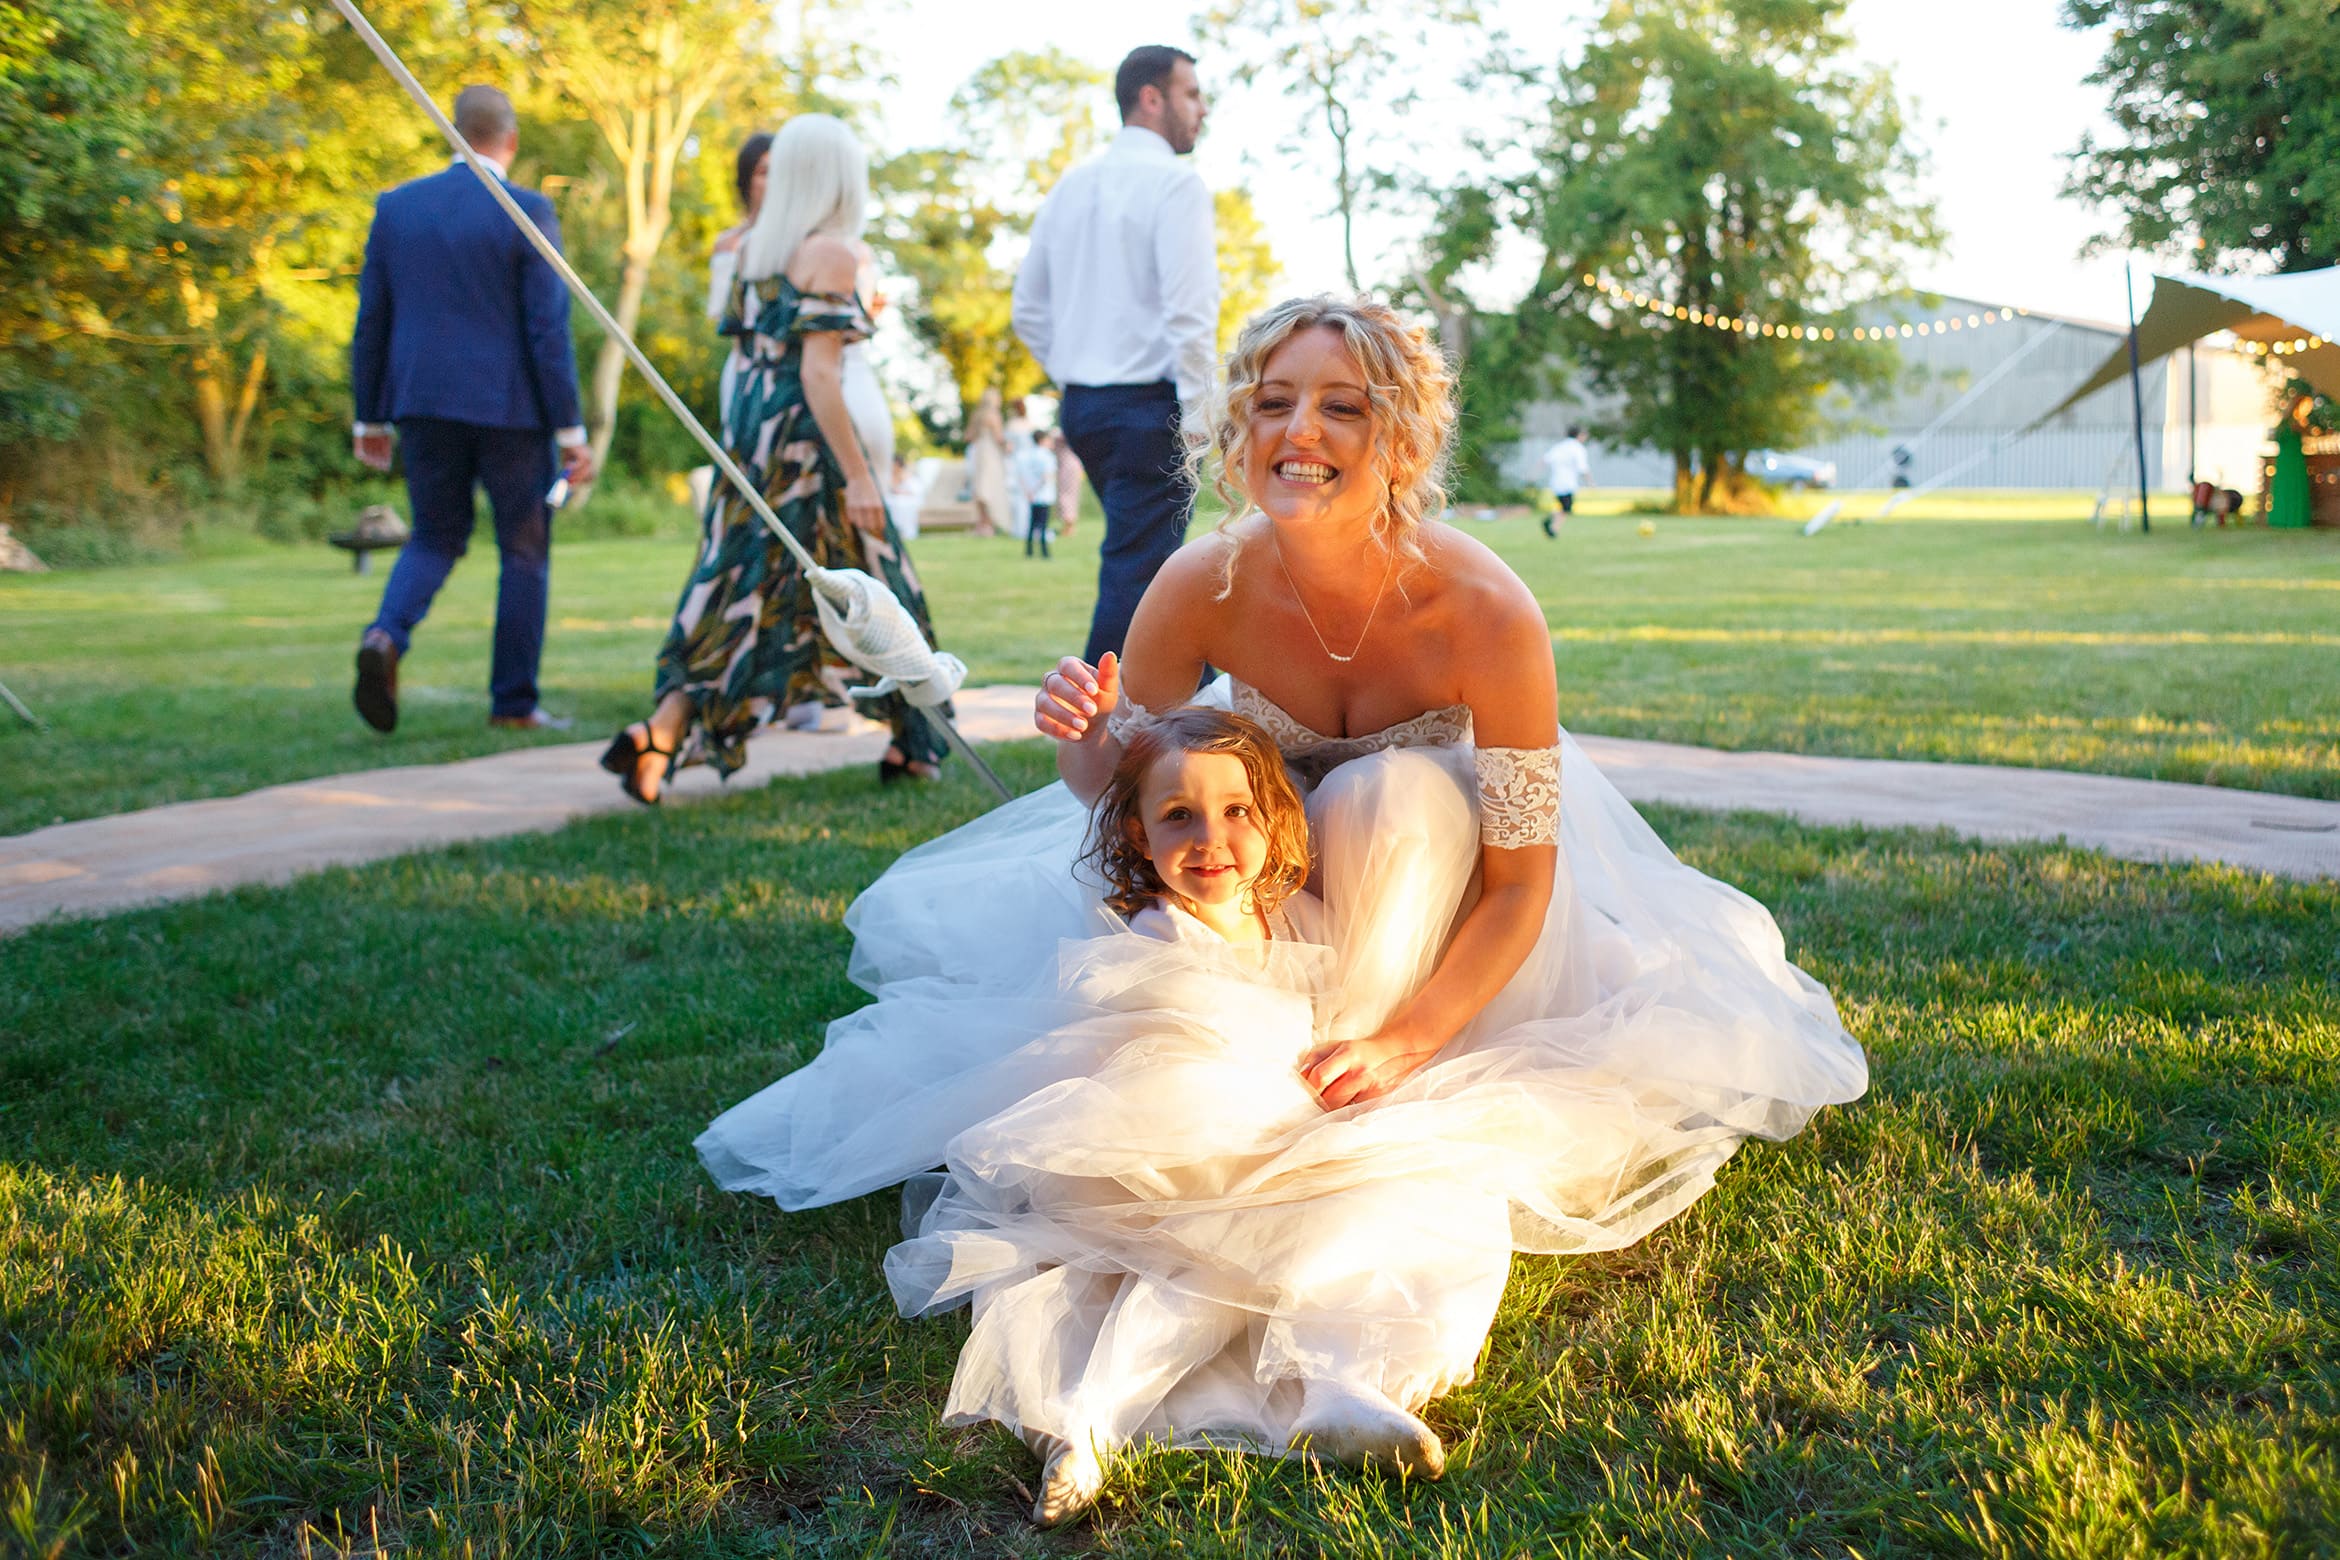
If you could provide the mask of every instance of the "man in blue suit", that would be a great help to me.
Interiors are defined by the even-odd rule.
[[[485,488],[493,514],[501,565],[491,676],[491,725],[527,729],[567,726],[538,707],[537,679],[547,609],[552,488],[556,445],[569,483],[586,483],[594,471],[581,419],[564,284],[460,159],[440,173],[403,184],[380,197],[369,233],[352,352],[356,456],[374,470],[389,471],[394,440],[403,443],[413,531],[386,583],[378,615],[361,640],[353,702],[367,723],[386,733],[397,725],[397,665],[441,585],[466,550],[475,520],[474,489]],[[477,155],[502,175],[518,148],[517,120],[506,94],[476,84],[457,96],[453,121]],[[507,185],[516,202],[557,245],[560,231],[551,205],[540,193]]]

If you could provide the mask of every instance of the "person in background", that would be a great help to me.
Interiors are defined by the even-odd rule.
[[[972,533],[979,537],[1014,533],[1015,521],[1008,491],[1006,438],[1000,392],[994,387],[983,391],[969,425],[966,447],[967,475],[977,521]]]
[[[925,484],[915,466],[898,451],[892,457],[886,500],[889,514],[904,539],[913,539],[917,536],[925,489]]]
[[[743,141],[735,160],[735,185],[740,203],[741,221],[717,236],[709,259],[709,282],[704,311],[710,323],[719,324],[730,307],[741,247],[762,205],[769,175],[771,134],[760,131]],[[729,408],[736,361],[727,350],[719,384],[718,415]]]
[[[1042,559],[1049,558],[1049,532],[1056,491],[1057,465],[1053,446],[1062,435],[1051,430],[1037,439],[1027,439],[1015,456],[1015,476],[1026,501],[1027,520],[1025,533],[1027,558],[1033,556],[1035,548]]]
[[[2269,501],[2266,523],[2270,528],[2306,528],[2312,523],[2312,491],[2305,456],[2304,436],[2309,424],[2314,401],[2302,395],[2288,409],[2273,434],[2276,451],[2269,483]]]
[[[1548,449],[1544,457],[1544,476],[1561,524],[1572,515],[1576,496],[1589,475],[1589,457],[1581,426],[1571,425],[1563,438]],[[1542,531],[1549,537],[1556,536],[1555,512],[1546,512],[1542,519]]]
[[[1182,157],[1193,149],[1208,111],[1191,54],[1153,44],[1133,50],[1116,71],[1115,93],[1124,126],[1103,155],[1068,172],[1041,206],[1013,292],[1012,327],[1063,392],[1058,422],[1099,493],[1106,516],[1096,603],[1084,658],[1091,662],[1120,647],[1141,596],[1184,539],[1194,494],[1185,467],[1181,423],[1201,427],[1214,361],[1219,297],[1212,193]]]
[[[1074,534],[1080,509],[1082,488],[1085,478],[1085,471],[1060,427],[1055,433],[1053,443],[1057,462],[1055,519],[1057,535],[1061,538],[1069,538]]]
[[[723,321],[737,364],[732,404],[724,421],[726,447],[780,520],[825,569],[862,569],[885,584],[933,643],[922,586],[884,504],[880,474],[850,409],[845,353],[873,328],[857,292],[865,254],[858,242],[869,200],[866,152],[848,126],[830,115],[800,114],[772,141],[770,191],[741,250],[732,304]],[[600,760],[633,799],[655,805],[676,768],[706,761],[727,777],[745,762],[748,738],[791,708],[837,700],[847,678],[861,679],[821,633],[807,574],[729,484],[723,484],[704,512],[698,552],[658,658],[651,713],[616,733]],[[898,691],[858,700],[864,713],[891,728],[892,744],[878,766],[881,782],[934,778],[947,749],[940,729]]]
[[[490,725],[520,729],[562,729],[569,723],[540,709],[537,683],[547,611],[555,448],[569,484],[590,482],[595,468],[582,423],[564,283],[459,158],[450,167],[381,195],[368,234],[351,349],[355,455],[366,467],[388,472],[396,443],[403,443],[413,530],[386,582],[377,617],[360,638],[352,700],[362,719],[385,734],[397,727],[397,669],[433,600],[466,549],[476,520],[475,489],[485,488],[492,508],[500,568],[490,681]],[[457,95],[452,119],[474,153],[502,178],[518,151],[518,125],[510,98],[492,86],[472,85]],[[556,247],[561,234],[553,206],[541,193],[505,183],[511,198]]]

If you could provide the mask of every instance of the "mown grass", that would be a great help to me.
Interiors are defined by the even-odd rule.
[[[1041,1536],[1021,1516],[1028,1458],[1005,1434],[936,1425],[963,1322],[894,1318],[877,1266],[897,1223],[888,1195],[795,1217],[711,1190],[688,1147],[702,1120],[812,1054],[824,1021],[861,1000],[844,982],[843,906],[896,852],[979,809],[973,782],[874,793],[859,774],[816,777],[661,815],[633,814],[105,920],[39,928],[7,943],[0,985],[0,1532],[36,1554],[1267,1555],[2306,1555],[2332,1550],[2340,1497],[2340,887],[2114,862],[2080,853],[1662,811],[1652,817],[1687,858],[1776,906],[1795,956],[1832,987],[1875,1064],[1872,1094],[1785,1145],[1751,1144],[1692,1212],[1631,1251],[1592,1259],[1520,1259],[1476,1384],[1431,1411],[1456,1457],[1434,1486],[1229,1457],[1152,1454],[1116,1476],[1092,1525]],[[998,755],[1020,786],[1046,773],[1035,744]]]
[[[1577,729],[1730,747],[2057,766],[2340,797],[2340,533],[2198,532],[2168,522],[2149,536],[2091,529],[2067,496],[1929,498],[1913,519],[1835,527],[1806,540],[1791,521],[1658,519],[1644,538],[1623,494],[1603,495],[1551,543],[1523,516],[1474,525],[1534,586],[1554,626],[1564,720]],[[53,724],[45,736],[0,715],[0,832],[322,774],[472,756],[531,740],[483,727],[495,559],[484,535],[424,627],[403,670],[402,729],[384,740],[360,725],[347,704],[354,641],[378,601],[379,577],[357,578],[327,549],[265,549],[153,567],[0,579],[0,675]],[[678,529],[661,538],[564,542],[557,550],[544,697],[590,736],[638,715],[690,545]],[[1013,543],[937,534],[917,544],[941,638],[969,660],[977,681],[1030,681],[1085,638],[1100,527],[1093,515],[1050,564],[1027,563]]]

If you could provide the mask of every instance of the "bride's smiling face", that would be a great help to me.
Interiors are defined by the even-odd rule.
[[[1307,524],[1367,521],[1383,496],[1375,468],[1378,451],[1364,374],[1335,326],[1315,326],[1296,332],[1267,357],[1251,406],[1244,483],[1258,508],[1277,523]]]

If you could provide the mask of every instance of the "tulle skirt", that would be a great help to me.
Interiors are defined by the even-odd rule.
[[[1411,1408],[1470,1379],[1515,1251],[1576,1253],[1626,1246],[1697,1199],[1745,1137],[1788,1138],[1820,1107],[1860,1096],[1866,1064],[1823,989],[1788,961],[1774,920],[1750,898],[1679,863],[1573,742],[1563,738],[1562,845],[1552,905],[1539,944],[1509,984],[1431,1063],[1381,1099],[1327,1113],[1296,1076],[1298,1055],[1322,1037],[1368,1034],[1428,976],[1476,889],[1478,809],[1469,748],[1391,748],[1334,768],[1308,795],[1328,951],[1263,973],[1196,968],[1192,947],[1141,947],[1075,868],[1088,810],[1056,784],[906,854],[852,906],[853,977],[878,1000],[832,1025],[822,1056],[718,1118],[697,1146],[720,1184],[808,1207],[907,1181],[906,1234],[886,1270],[905,1315],[972,1301],[975,1319],[945,1413],[953,1422],[987,1418],[1054,1436],[1285,1448],[1308,1382],[1331,1382]]]

